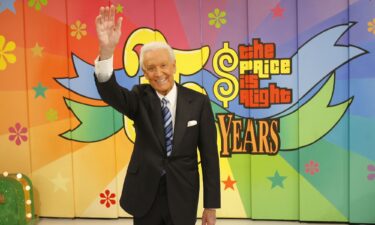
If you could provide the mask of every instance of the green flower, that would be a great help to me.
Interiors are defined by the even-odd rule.
[[[51,122],[56,121],[58,118],[58,112],[54,109],[50,108],[45,114],[47,120]]]
[[[223,25],[227,23],[227,20],[225,19],[226,13],[225,11],[220,11],[218,8],[214,8],[216,9],[212,12],[208,14],[209,19],[210,17],[209,23],[212,27],[214,24],[216,28],[220,28],[222,24]]]
[[[48,4],[48,0],[30,0],[28,1],[28,5],[29,7],[33,7],[36,9],[34,10],[40,11],[41,9],[41,5],[46,6]]]

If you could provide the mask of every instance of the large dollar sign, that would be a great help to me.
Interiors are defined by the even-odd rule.
[[[238,79],[237,81],[236,77],[229,73],[236,69],[238,62],[238,58],[236,52],[231,48],[229,48],[229,42],[223,42],[223,48],[216,52],[213,59],[213,66],[214,70],[221,78],[216,81],[214,85],[214,93],[218,100],[222,102],[224,108],[228,108],[228,103],[234,99],[237,96],[239,88]]]

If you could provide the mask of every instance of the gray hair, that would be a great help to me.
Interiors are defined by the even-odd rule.
[[[171,61],[175,61],[175,56],[172,48],[171,47],[171,46],[164,42],[149,42],[151,43],[144,44],[141,49],[140,54],[140,65],[143,70],[143,66],[144,57],[145,53],[146,53],[153,50],[161,49],[165,49],[168,51]]]

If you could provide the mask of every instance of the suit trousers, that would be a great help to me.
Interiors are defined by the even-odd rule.
[[[170,215],[169,207],[168,203],[167,194],[166,177],[167,176],[163,175],[160,180],[160,181],[156,197],[150,209],[145,216],[141,217],[134,217],[134,225],[173,225],[172,219]]]

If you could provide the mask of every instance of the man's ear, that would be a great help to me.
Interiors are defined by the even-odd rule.
[[[177,73],[176,72],[176,60],[174,60],[173,63],[173,71],[174,69],[173,74]]]
[[[145,72],[144,71],[144,76],[146,80],[149,80],[149,77],[147,73]]]
[[[142,65],[141,69],[143,72],[144,77],[148,80],[149,80],[148,77],[147,73],[146,72],[146,71]]]

